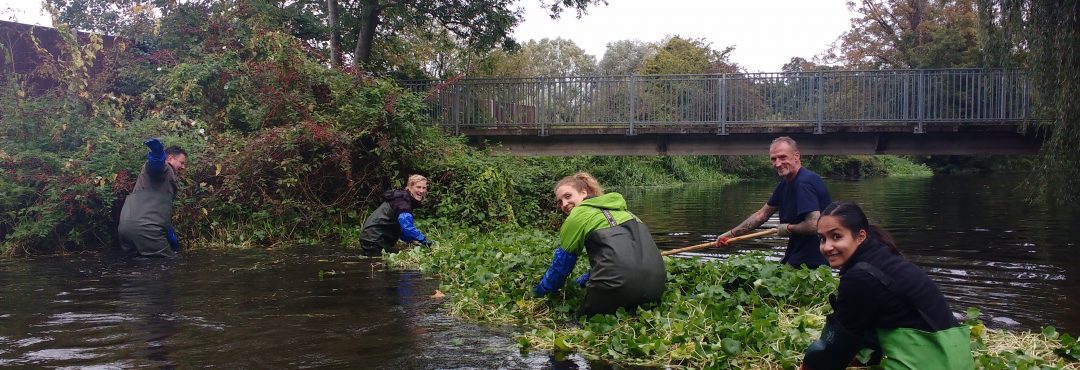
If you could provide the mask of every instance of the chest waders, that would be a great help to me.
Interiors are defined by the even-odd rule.
[[[666,272],[662,258],[645,224],[640,222],[634,217],[621,224],[617,223],[608,209],[601,209],[610,227],[594,230],[587,237],[584,243],[590,263],[590,278],[587,284],[586,296],[577,314],[583,316],[615,313],[620,306],[632,310],[643,304],[659,301],[665,289]]]
[[[899,369],[939,369],[962,370],[975,368],[970,346],[970,327],[964,325],[933,332],[929,332],[911,328],[903,328],[875,329],[882,351],[881,367],[888,370]],[[852,269],[862,269],[873,276],[889,290],[893,280],[876,267],[868,263],[859,262]],[[916,308],[928,323],[931,322],[923,311]]]
[[[397,223],[395,213],[390,203],[384,201],[364,222],[360,236],[361,246],[367,254],[377,254],[382,251],[392,252],[395,244],[401,235],[401,228]]]

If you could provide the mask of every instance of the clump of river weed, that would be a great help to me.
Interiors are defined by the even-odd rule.
[[[739,368],[790,369],[799,366],[804,349],[819,336],[826,315],[831,311],[826,298],[836,290],[837,280],[828,269],[793,269],[765,259],[761,253],[747,253],[723,261],[665,257],[668,274],[667,290],[659,304],[639,310],[636,315],[621,311],[613,315],[599,315],[587,320],[575,320],[573,315],[585,292],[569,281],[558,293],[547,298],[533,298],[532,289],[550,261],[557,238],[551,232],[507,227],[490,232],[465,228],[437,231],[441,243],[430,249],[410,249],[384,258],[389,266],[399,269],[417,269],[441,279],[440,290],[448,296],[450,312],[457,316],[489,323],[512,324],[519,328],[517,336],[521,348],[578,353],[586,358],[621,364],[699,368]],[[1075,339],[1049,328],[1040,333],[1018,333],[986,329],[978,319],[978,310],[969,310],[967,324],[972,325],[972,349],[980,369],[1048,368],[1080,368],[1075,359],[1080,350]],[[586,273],[588,262],[581,260],[569,278]]]

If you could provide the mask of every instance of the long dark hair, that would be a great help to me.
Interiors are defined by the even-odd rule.
[[[821,213],[822,216],[832,216],[838,218],[841,225],[850,230],[855,234],[860,230],[866,230],[868,235],[868,240],[875,240],[889,248],[891,252],[897,255],[902,255],[896,245],[896,243],[892,236],[877,224],[870,224],[868,219],[863,211],[858,205],[853,202],[845,201],[835,201],[828,205]]]

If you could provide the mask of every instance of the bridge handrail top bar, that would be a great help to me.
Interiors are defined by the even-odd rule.
[[[568,79],[594,79],[675,77],[679,78],[700,77],[725,77],[743,78],[750,76],[819,75],[839,75],[861,73],[889,75],[894,74],[908,74],[922,72],[959,72],[982,73],[1027,72],[1029,69],[1017,68],[933,68],[929,69],[889,69],[871,70],[867,69],[847,70],[826,70],[781,72],[745,72],[723,73],[683,74],[619,75],[575,75],[520,77],[460,77],[441,79],[416,79],[400,80],[401,83],[407,84],[412,83],[447,82],[453,80],[460,81],[464,80],[471,81],[497,81],[518,80],[522,81],[535,80]]]

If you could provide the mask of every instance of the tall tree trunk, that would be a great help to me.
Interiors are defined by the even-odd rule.
[[[341,41],[337,17],[338,5],[337,0],[327,0],[328,12],[328,22],[330,30],[330,53],[331,65],[335,68],[340,68],[342,64],[342,54],[340,41]]]
[[[370,60],[372,45],[376,30],[379,24],[382,8],[379,4],[378,0],[363,0],[362,9],[362,24],[359,29],[354,57],[356,65],[360,65],[367,64]]]

